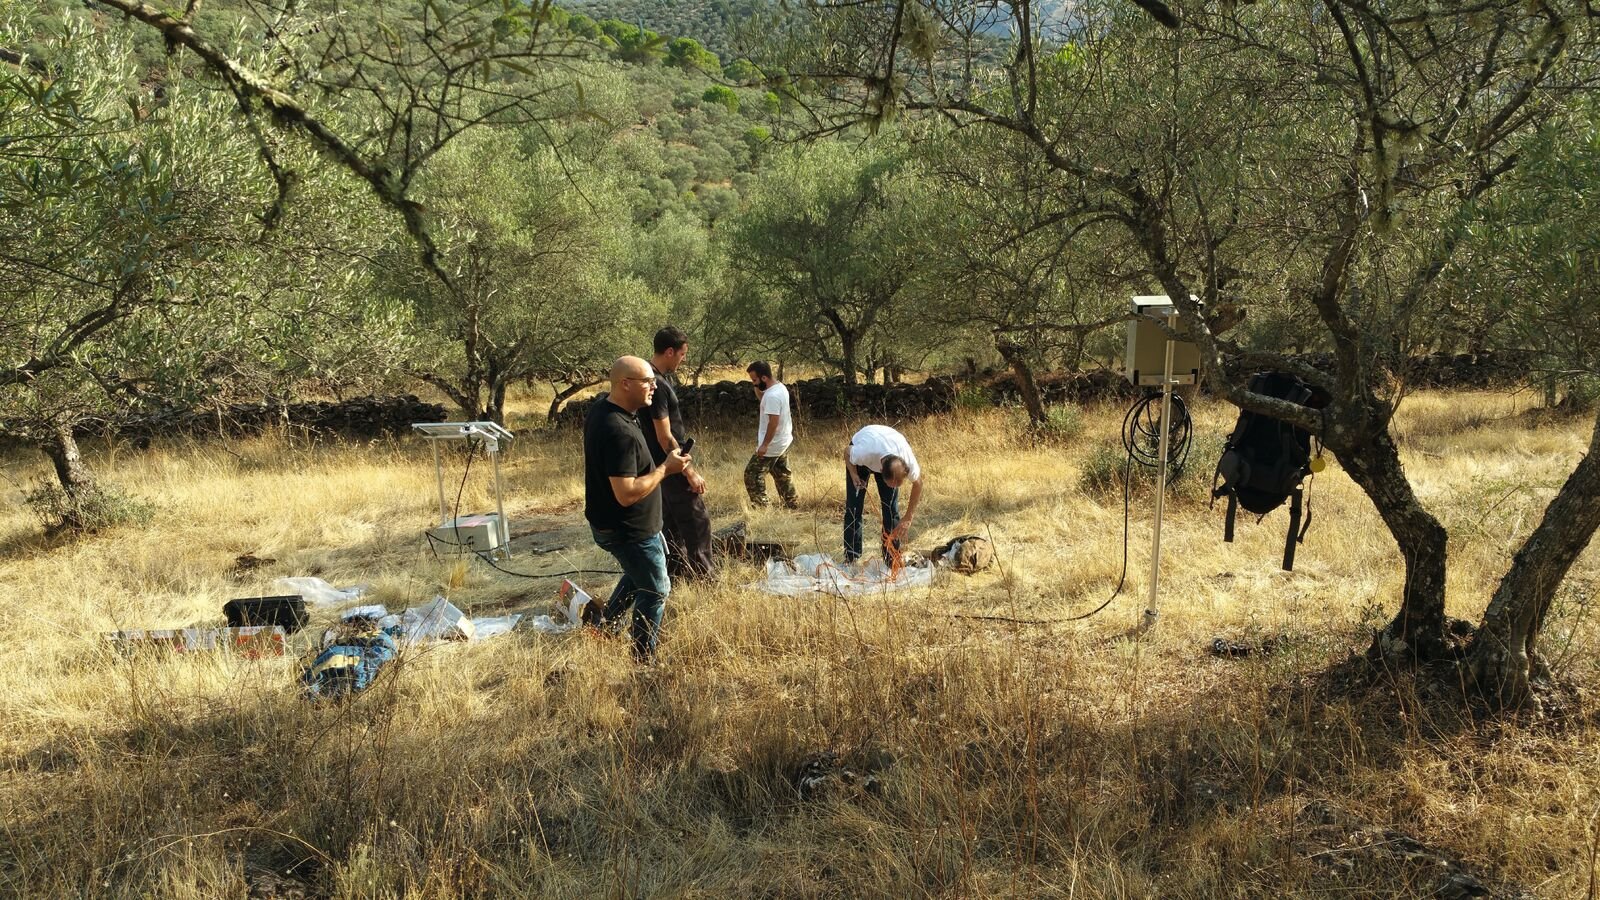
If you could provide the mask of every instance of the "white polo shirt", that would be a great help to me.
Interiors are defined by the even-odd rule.
[[[853,465],[864,466],[873,472],[882,474],[882,458],[887,455],[895,455],[904,460],[907,466],[909,481],[921,481],[920,467],[908,442],[903,435],[893,428],[881,425],[868,425],[859,430],[852,438],[849,450],[849,462]]]

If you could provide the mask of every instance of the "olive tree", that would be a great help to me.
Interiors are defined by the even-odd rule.
[[[52,461],[64,500],[57,505],[67,525],[87,525],[100,491],[78,448],[77,434],[99,422],[111,427],[133,416],[225,397],[231,392],[283,392],[313,372],[328,385],[373,367],[327,364],[329,347],[362,353],[384,345],[383,332],[347,288],[355,265],[329,250],[344,238],[326,233],[320,220],[273,214],[274,186],[248,135],[217,130],[232,114],[226,101],[177,77],[166,82],[160,103],[126,103],[136,77],[124,42],[68,21],[63,31],[38,46],[48,55],[39,67],[25,63],[0,73],[0,128],[19,136],[0,149],[0,333],[0,430],[41,448]],[[304,160],[306,191],[324,194],[326,212],[348,188],[327,184],[314,160]],[[361,341],[337,339],[360,331]]]
[[[748,208],[727,225],[728,253],[737,283],[727,315],[757,320],[775,349],[793,349],[838,370],[851,385],[868,372],[866,344],[876,332],[905,327],[898,318],[907,306],[907,291],[917,266],[916,238],[928,197],[924,186],[902,155],[837,141],[810,147],[773,162],[765,171]]]
[[[364,183],[382,204],[397,213],[420,266],[448,298],[422,305],[422,312],[480,309],[482,281],[459,281],[474,270],[444,261],[436,219],[418,194],[430,163],[457,139],[483,127],[536,130],[559,158],[597,137],[592,130],[560,127],[580,118],[610,126],[606,111],[591,104],[596,68],[585,63],[615,43],[598,29],[570,26],[576,21],[548,0],[512,5],[499,0],[421,0],[347,10],[306,7],[294,0],[239,0],[249,14],[240,25],[193,2],[180,14],[135,0],[93,0],[95,5],[123,13],[137,27],[148,27],[236,98],[239,111],[233,129],[252,136],[278,189],[272,212],[280,212],[294,200],[301,173],[281,157],[285,137],[296,139]],[[463,341],[462,374],[486,395],[474,401],[460,382],[450,387],[458,404],[483,408],[494,403],[496,376]],[[585,382],[590,372],[563,374],[573,385]],[[386,268],[406,268],[408,264],[389,256]],[[446,380],[440,371],[431,371],[435,383]]]
[[[902,110],[932,112],[955,126],[1001,132],[1046,163],[1081,217],[1111,216],[1137,251],[1150,286],[1172,296],[1202,352],[1207,378],[1223,397],[1244,408],[1294,423],[1317,435],[1372,502],[1404,553],[1405,583],[1394,620],[1373,639],[1372,657],[1408,661],[1451,659],[1461,652],[1446,627],[1447,532],[1411,487],[1391,427],[1406,373],[1393,362],[1438,340],[1436,283],[1462,245],[1476,208],[1520,165],[1522,146],[1592,74],[1594,44],[1586,5],[1566,0],[1496,0],[1453,7],[1415,0],[1383,4],[1346,0],[1300,4],[1172,3],[1162,24],[1122,4],[1076,4],[1070,17],[1049,18],[1050,4],[1024,1],[902,0],[870,5],[816,1],[776,53],[835,86],[839,102],[813,109],[815,131],[882,122]],[[1538,531],[1512,561],[1510,573],[1541,572],[1516,602],[1523,607],[1541,604],[1600,520],[1587,458],[1555,498],[1550,511],[1568,514],[1570,541],[1546,541]],[[1221,336],[1216,316],[1227,291],[1245,308],[1294,306],[1335,361],[1330,372]],[[1525,701],[1536,669],[1527,653],[1496,654],[1479,646],[1474,667],[1484,695],[1501,704]],[[1328,393],[1328,407],[1316,411],[1251,392],[1228,372],[1242,365],[1291,371]],[[972,57],[965,35],[1001,20],[1016,37],[997,62]]]
[[[412,373],[443,391],[469,417],[504,421],[506,390],[516,381],[572,379],[575,373],[601,371],[615,356],[642,346],[641,334],[656,327],[660,312],[651,292],[638,280],[621,276],[628,217],[614,186],[589,169],[576,169],[547,146],[520,146],[516,133],[483,129],[460,138],[433,160],[417,187],[435,217],[439,265],[450,275],[449,287],[410,262],[409,244],[396,245],[389,256],[396,264],[385,278],[388,289],[414,304],[421,348]]]
[[[928,299],[922,309],[937,333],[947,342],[964,333],[999,355],[1016,379],[1024,407],[1035,426],[1047,419],[1035,372],[1040,367],[1078,368],[1085,359],[1091,337],[1126,319],[1124,296],[1139,270],[1127,240],[1121,240],[1109,217],[1080,216],[1069,198],[1056,196],[1049,167],[1014,143],[990,134],[957,133],[927,142],[921,149],[930,178],[939,185],[936,215],[930,216],[922,239],[918,294]]]

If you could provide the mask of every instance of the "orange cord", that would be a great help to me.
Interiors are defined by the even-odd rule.
[[[905,567],[904,552],[897,546],[889,533],[885,532],[883,536],[883,546],[890,563],[891,579],[897,579]]]

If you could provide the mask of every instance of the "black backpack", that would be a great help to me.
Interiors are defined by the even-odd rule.
[[[1239,506],[1261,518],[1289,501],[1290,520],[1283,561],[1283,570],[1292,571],[1297,543],[1302,543],[1311,521],[1308,511],[1302,528],[1303,481],[1310,475],[1311,436],[1308,431],[1268,416],[1242,410],[1214,472],[1212,499],[1228,497],[1224,538],[1228,543],[1233,541],[1235,518]],[[1260,372],[1251,377],[1247,386],[1251,392],[1319,409],[1327,400],[1295,376],[1277,372]]]

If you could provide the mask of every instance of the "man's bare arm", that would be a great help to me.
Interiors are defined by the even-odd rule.
[[[912,520],[919,505],[924,486],[924,477],[919,477],[917,480],[913,481],[905,515],[901,521],[908,523]]]
[[[920,477],[912,483],[910,496],[905,514],[891,533],[891,537],[898,541],[904,541],[907,536],[922,494],[924,482],[924,477]]]
[[[777,429],[780,416],[777,414],[767,414],[766,419],[765,438],[756,450],[756,456],[765,456],[770,444],[774,437]]]
[[[646,497],[658,487],[666,476],[682,472],[689,463],[689,458],[674,448],[669,454],[664,463],[643,476],[608,476],[611,486],[618,503],[624,507],[630,507]]]
[[[669,453],[680,448],[680,446],[671,432],[671,416],[653,420],[654,431],[661,447]],[[683,471],[692,483],[698,478],[692,465],[686,465]]]
[[[670,417],[652,420],[659,444],[670,453],[681,448],[671,432],[671,422]],[[705,493],[706,483],[704,479],[691,464],[686,464],[682,471],[689,483],[693,493]]]
[[[669,417],[653,419],[653,428],[660,447],[668,453],[679,448],[678,444],[670,428],[671,421]]]

